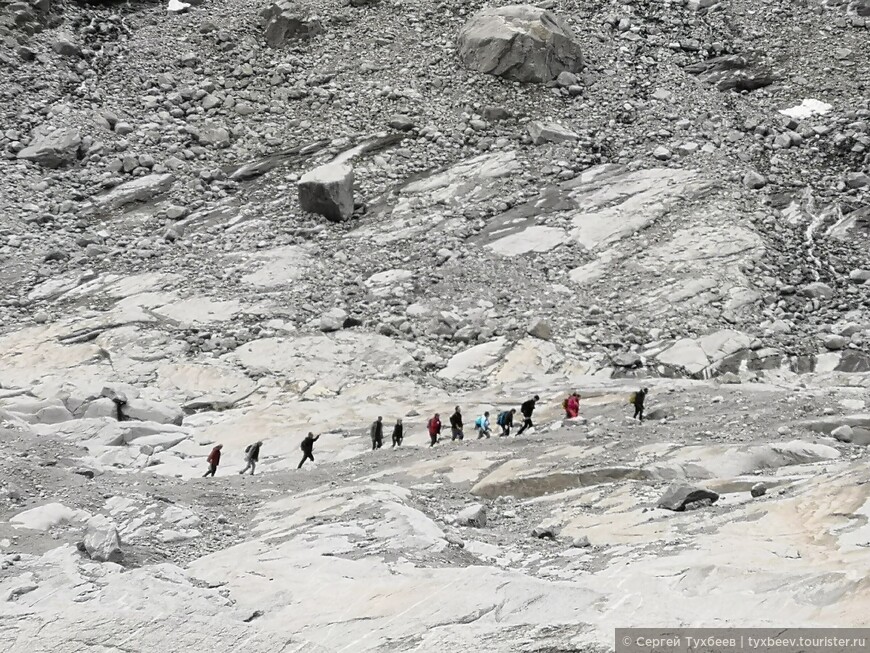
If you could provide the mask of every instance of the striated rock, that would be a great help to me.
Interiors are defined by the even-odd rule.
[[[93,560],[101,562],[120,562],[123,557],[120,538],[116,527],[106,516],[98,515],[88,520],[83,545],[89,557]]]
[[[689,73],[697,76],[704,82],[717,87],[721,91],[751,91],[771,85],[778,78],[774,74],[762,67],[756,65],[747,58],[739,55],[726,55],[708,59],[686,66],[685,70]]]
[[[528,131],[533,143],[537,145],[546,142],[570,142],[578,140],[579,136],[574,132],[554,122],[549,122],[531,121],[528,126]]]
[[[352,215],[354,206],[353,197],[353,189],[354,177],[351,165],[332,163],[318,167],[302,176],[298,183],[298,191],[300,207],[305,211],[322,215],[332,221],[343,221]]]
[[[517,81],[539,83],[554,80],[564,71],[575,73],[582,69],[583,61],[579,39],[565,21],[548,11],[531,5],[509,5],[502,7],[484,9],[473,16],[460,31],[458,38],[458,53],[462,62],[467,68]]]
[[[43,135],[35,136],[29,145],[17,153],[17,158],[34,162],[48,168],[57,168],[73,162],[77,159],[78,151],[82,141],[80,131],[69,128],[61,128],[49,132]]]
[[[717,493],[707,489],[693,486],[678,482],[673,484],[668,488],[663,496],[658,501],[658,507],[675,511],[683,511],[689,508],[693,504],[705,501],[715,503],[719,497]]]
[[[273,47],[281,47],[291,40],[302,39],[309,39],[323,32],[322,22],[305,8],[287,0],[278,0],[267,7],[260,13],[264,23],[264,34],[266,42]]]
[[[175,176],[168,174],[152,174],[137,178],[122,184],[102,195],[95,197],[92,201],[95,208],[100,211],[105,212],[119,209],[134,203],[146,202],[169,190],[175,182]]]

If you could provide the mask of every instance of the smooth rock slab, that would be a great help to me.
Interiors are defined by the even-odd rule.
[[[583,66],[583,59],[579,40],[567,22],[548,11],[531,5],[510,5],[504,7],[484,9],[473,16],[460,31],[458,38],[458,52],[460,60],[467,68],[517,81],[537,83],[555,80],[561,72],[579,72]]]
[[[300,206],[304,211],[321,215],[332,221],[343,221],[352,215],[354,206],[353,195],[354,176],[352,167],[345,164],[333,164],[324,165],[308,172],[298,181],[298,193]]]

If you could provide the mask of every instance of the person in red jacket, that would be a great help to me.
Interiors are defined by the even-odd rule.
[[[575,418],[579,416],[579,411],[580,397],[578,393],[574,392],[568,398],[566,402],[566,416],[569,420]]]
[[[428,421],[428,432],[430,436],[431,440],[430,447],[434,446],[437,443],[438,437],[441,431],[442,427],[439,414],[437,413]]]
[[[207,458],[207,462],[209,465],[209,469],[203,476],[203,478],[210,476],[214,477],[220,461],[221,455],[222,444],[217,444],[212,450]]]

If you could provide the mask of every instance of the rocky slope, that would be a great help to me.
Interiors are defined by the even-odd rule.
[[[870,191],[870,9],[866,2],[550,2],[512,11],[507,36],[495,25],[504,3],[407,0],[278,2],[88,3],[0,3],[1,220],[0,395],[5,502],[0,527],[0,628],[13,650],[157,647],[272,650],[421,650],[562,651],[612,647],[612,627],[632,625],[853,625],[864,622],[867,525],[864,448],[870,440],[863,396],[870,370],[870,265],[866,245]],[[533,436],[424,447],[428,415],[461,404],[467,418],[517,404],[537,392],[544,401]],[[367,427],[377,415],[406,419],[408,449],[368,453]],[[719,500],[678,514],[655,507],[671,480],[717,492]],[[556,58],[517,58],[535,31],[522,26],[544,8],[561,45]],[[638,384],[650,385],[654,420],[641,426],[625,421],[626,397]],[[583,393],[583,420],[562,423],[558,402],[574,387]],[[265,440],[258,476],[239,478],[245,444]],[[297,472],[300,439],[310,429],[320,434],[313,463]],[[217,478],[201,480],[206,454],[219,441],[226,452]]]

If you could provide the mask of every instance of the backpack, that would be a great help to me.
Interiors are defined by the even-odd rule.
[[[632,392],[629,398],[629,403],[633,405],[636,403],[637,396],[637,392]]]
[[[249,444],[245,449],[245,454],[251,453],[250,452],[253,447],[253,445]]]
[[[562,404],[562,408],[565,410],[567,410],[568,402],[568,398],[567,398],[563,400]]]
[[[484,425],[484,418],[485,417],[481,416],[475,419],[475,427],[479,429],[482,429]]]
[[[497,418],[497,425],[502,426],[506,425],[508,415],[508,411],[504,411],[500,413],[499,414]]]

